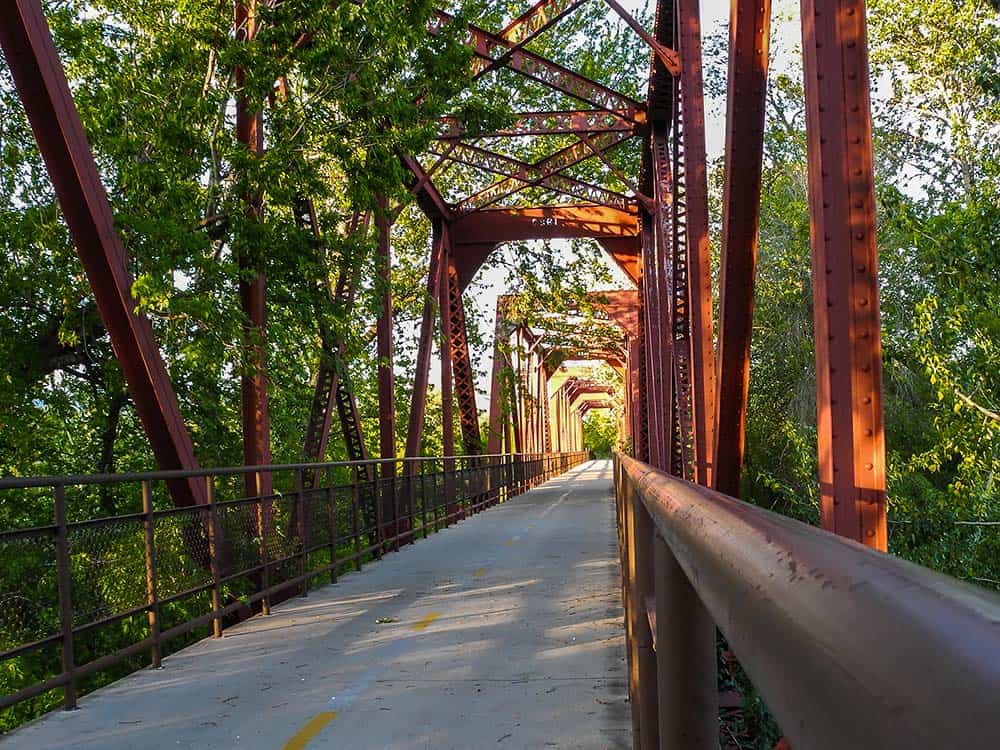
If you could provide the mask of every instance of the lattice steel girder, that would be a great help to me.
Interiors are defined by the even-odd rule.
[[[632,135],[614,132],[595,136],[592,146],[583,141],[579,141],[532,165],[478,147],[462,144],[452,149],[447,158],[508,177],[493,184],[458,203],[453,210],[460,215],[479,210],[530,187],[538,186],[584,200],[626,210],[633,201],[620,193],[587,183],[562,174],[568,168],[620,145]]]
[[[426,410],[426,400],[429,377],[430,360],[434,329],[434,310],[440,295],[440,268],[445,245],[449,240],[448,235],[449,231],[448,224],[437,219],[433,223],[433,235],[428,277],[420,330],[414,380],[409,417],[405,455],[408,458],[419,457]],[[406,470],[411,473],[416,469],[417,463],[409,462],[406,466]]]
[[[711,487],[714,448],[716,380],[715,375],[712,282],[708,211],[707,166],[705,147],[703,85],[699,5],[698,0],[676,0],[678,46],[681,62],[680,112],[683,123],[686,212],[691,344],[691,378],[695,459],[695,482]]]
[[[503,39],[517,46],[523,46],[587,0],[540,0],[534,6],[510,23],[500,34]]]
[[[0,30],[0,44],[20,96],[68,226],[138,414],[160,469],[198,469],[190,437],[182,418],[173,387],[147,319],[135,313],[125,251],[116,230],[112,211],[39,1],[35,0],[13,0],[5,3]],[[181,506],[207,502],[204,483],[193,479],[168,482],[174,504]]]
[[[476,401],[475,382],[467,336],[467,331],[458,273],[453,260],[453,250],[449,248],[449,260],[447,270],[447,283],[448,305],[441,315],[447,315],[449,322],[449,333],[448,340],[457,396],[464,451],[468,455],[478,454],[482,452],[482,443],[479,425],[478,407]]]
[[[632,137],[631,131],[607,131],[578,141],[534,163],[529,163],[474,145],[462,143],[452,143],[447,146],[439,143],[432,144],[431,153],[448,160],[473,166],[498,175],[516,178],[545,186],[544,180],[593,157],[604,157],[606,153]]]
[[[551,89],[561,92],[588,104],[612,112],[633,110],[642,111],[642,104],[626,95],[617,92],[536,54],[518,48],[511,54],[504,66]],[[478,60],[473,67],[474,74],[480,69],[490,65],[512,50],[515,45],[499,36],[469,24],[467,44],[471,47]],[[453,19],[451,15],[438,10],[429,25],[429,33],[436,33],[439,28]]]
[[[629,109],[618,112],[599,110],[533,112],[518,113],[512,126],[489,133],[476,133],[475,138],[514,137],[582,133],[626,132],[635,135],[642,129],[640,123],[644,121],[644,114],[641,110]],[[463,125],[456,117],[442,117],[440,121],[439,140],[450,140],[466,136]]]
[[[346,374],[346,343],[325,326],[321,326],[320,331],[324,355],[320,360],[304,445],[304,460],[318,462],[323,460],[328,442],[333,411],[341,402],[355,409],[355,399],[337,395],[339,391],[350,390],[349,383],[340,379]],[[333,294],[325,283],[322,292],[328,297],[330,305],[339,312],[348,312],[353,303],[358,270],[357,263],[341,268]],[[344,436],[348,459],[353,460],[364,460],[367,456],[364,439],[360,432],[360,417],[355,412],[341,417],[341,431]],[[307,199],[300,202],[295,218],[300,227],[308,229],[318,241],[320,233],[312,201]],[[348,234],[367,231],[370,215],[355,211],[348,223]],[[317,473],[307,477],[309,486],[313,486],[321,479]],[[359,431],[355,438],[355,425]]]
[[[801,1],[806,104],[817,383],[817,422],[822,523],[823,527],[883,551],[887,545],[884,426],[883,421],[879,301],[871,124],[865,7],[863,0]]]
[[[760,204],[770,20],[770,0],[734,0],[731,6],[725,170],[722,217],[723,223],[720,280],[717,423],[716,421],[714,487],[725,494],[739,497],[741,469],[744,453],[752,323]]]

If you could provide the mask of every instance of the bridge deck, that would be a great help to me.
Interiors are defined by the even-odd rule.
[[[4,750],[71,748],[75,750],[257,748],[264,750],[315,748],[630,748],[626,674],[610,462],[591,462],[526,494],[393,554],[355,574],[276,608],[270,617],[253,619],[225,631],[224,639],[207,639],[164,660],[162,671],[144,670],[82,699],[78,711],[53,713],[5,738]]]

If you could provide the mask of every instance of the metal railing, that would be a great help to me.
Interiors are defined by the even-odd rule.
[[[634,736],[636,748],[715,748],[719,747],[716,628],[720,630],[795,749],[852,748],[1000,748],[1000,596],[816,528],[686,482],[620,454],[614,459]]]
[[[157,668],[170,640],[221,634],[224,626],[260,611],[267,615],[273,602],[306,592],[318,576],[334,583],[338,574],[520,493],[587,460],[587,453],[466,456],[150,472],[133,474],[0,479],[0,502],[12,500],[11,492],[28,493],[22,504],[51,503],[53,524],[0,532],[0,679],[0,710],[61,688],[64,706],[75,707],[81,681],[113,668],[130,671],[145,662]],[[208,504],[170,508],[169,483],[191,478],[205,482]],[[72,516],[110,494],[116,506],[133,512],[78,520]],[[247,475],[254,487],[274,485],[272,494],[246,497]]]

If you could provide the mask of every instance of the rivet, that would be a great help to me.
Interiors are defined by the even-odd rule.
[[[874,537],[875,533],[874,530],[870,529],[866,531],[866,536],[870,537],[868,538]]]
[[[870,404],[872,400],[871,397],[866,397],[862,399],[862,403],[866,404]]]
[[[873,435],[873,431],[870,429],[866,429],[865,432],[865,436],[870,437]]]
[[[859,264],[856,269],[858,273],[864,273],[866,270],[866,265],[862,264]]]
[[[860,306],[862,306],[863,307],[868,305],[868,301],[867,299],[863,299],[859,301]]]

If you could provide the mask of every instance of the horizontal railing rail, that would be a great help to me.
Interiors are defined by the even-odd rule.
[[[6,710],[60,688],[65,707],[75,707],[78,693],[113,677],[106,674],[110,668],[128,671],[146,663],[158,668],[165,650],[199,636],[199,627],[221,636],[224,625],[260,612],[269,613],[271,604],[294,595],[304,595],[319,576],[333,583],[341,573],[533,487],[588,460],[585,453],[515,454],[214,468],[197,471],[164,471],[124,474],[0,479],[0,502],[13,503],[15,493],[27,493],[19,502],[37,511],[38,503],[50,503],[52,524],[0,531],[0,709]],[[204,481],[207,504],[171,508],[168,482],[180,478]],[[123,512],[97,517],[77,518],[81,510],[109,498]],[[257,488],[266,473],[276,488],[270,493],[247,497],[245,477],[255,473]],[[54,705],[50,697],[24,710],[25,717]]]
[[[615,467],[634,730],[637,748],[718,748],[715,628],[720,630],[794,748],[957,748],[1000,747],[1000,596],[816,528],[679,479],[619,453]]]

